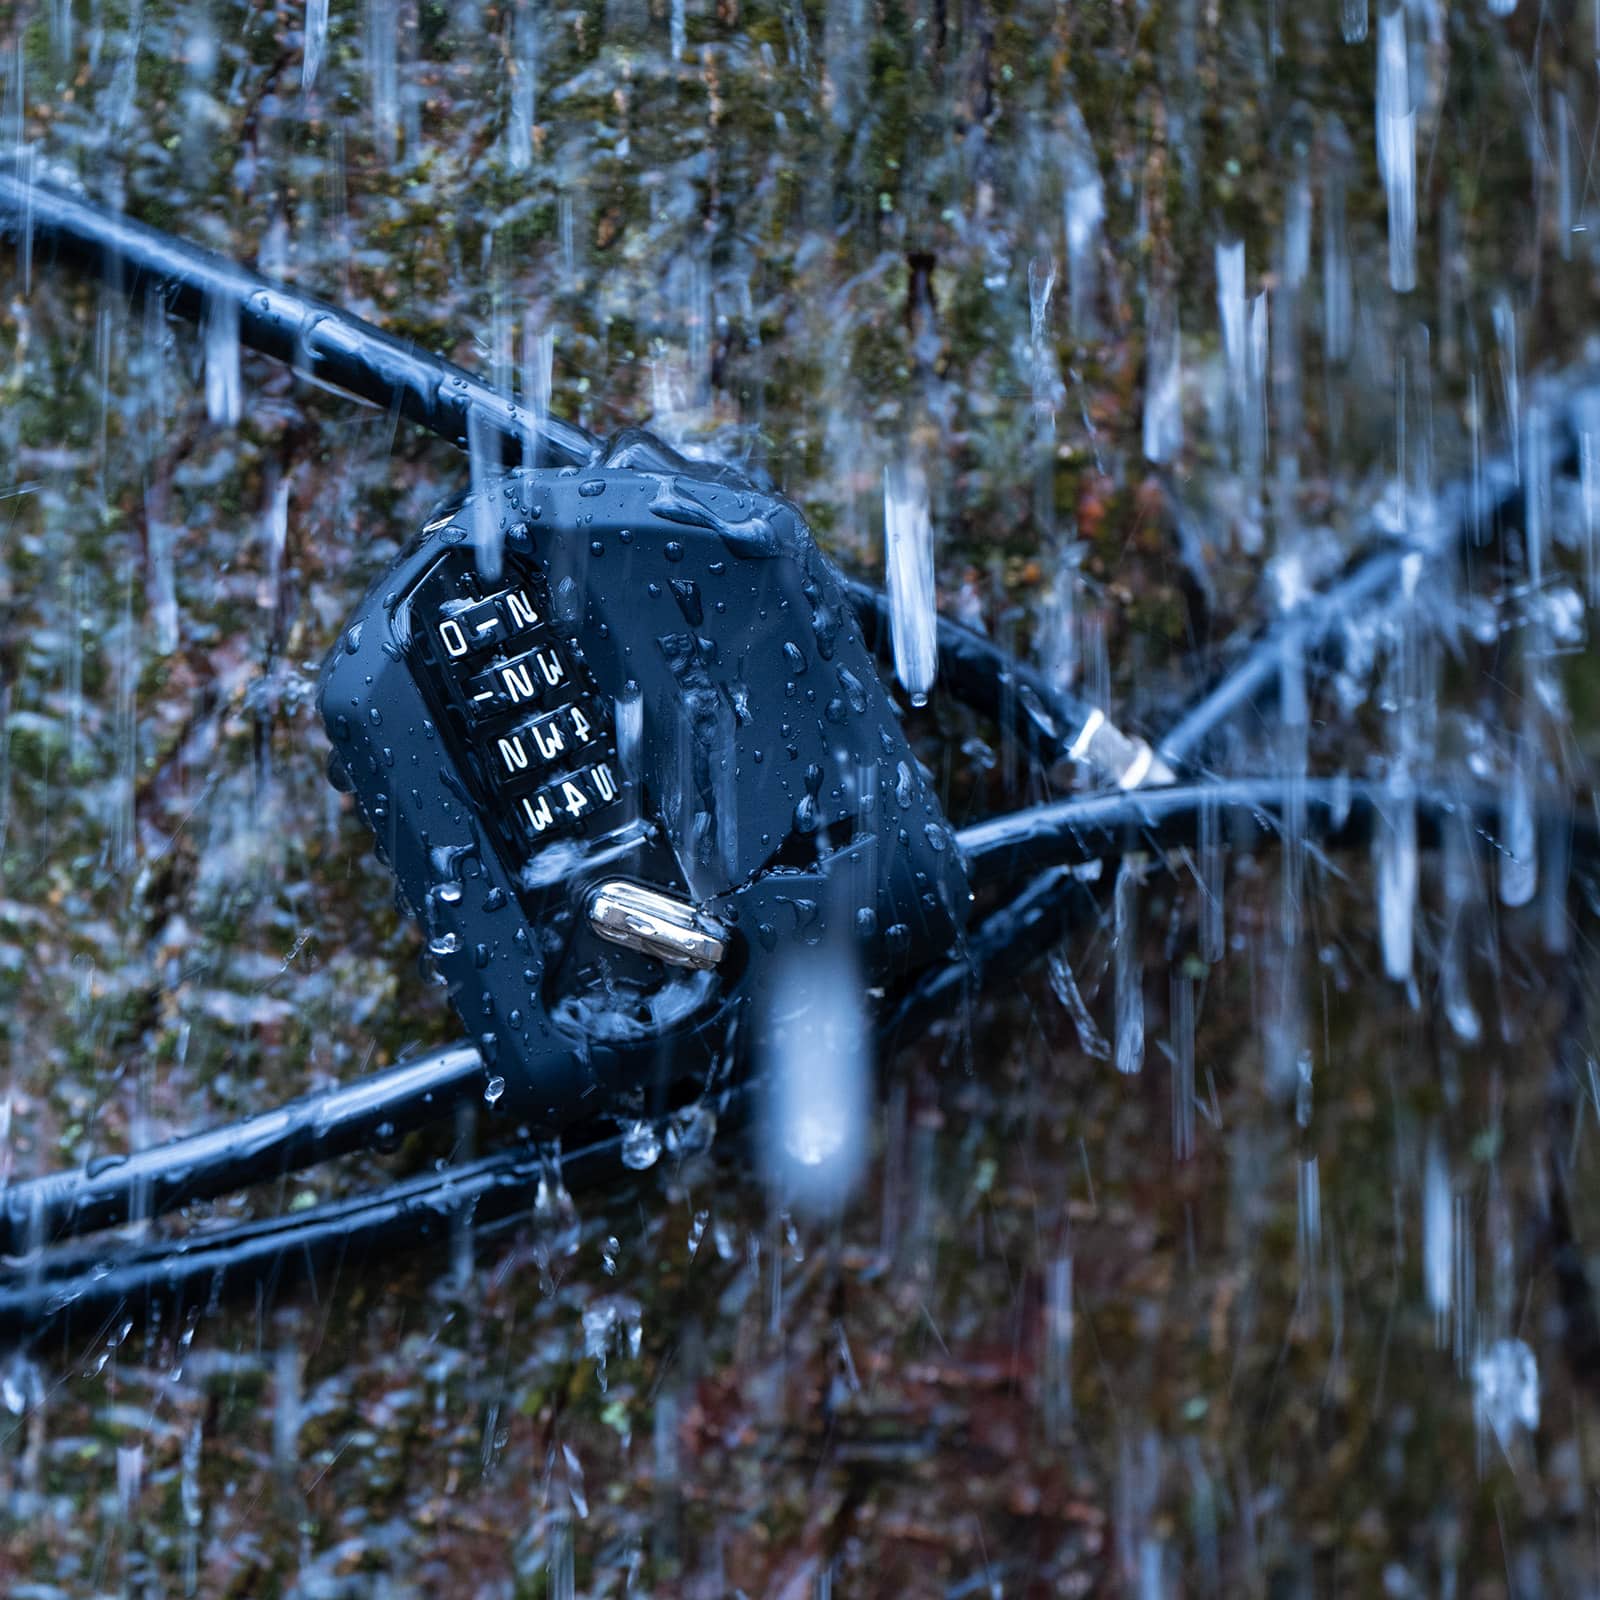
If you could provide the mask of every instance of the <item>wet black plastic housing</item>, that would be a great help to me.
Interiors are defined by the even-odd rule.
[[[488,1096],[531,1125],[556,1130],[594,1117],[655,1115],[740,1063],[775,1023],[762,1000],[774,972],[822,945],[850,947],[864,985],[881,985],[952,947],[970,898],[961,860],[833,573],[793,505],[685,464],[645,435],[632,433],[592,467],[511,472],[436,519],[369,594],[324,668],[320,705],[334,748],[333,777],[353,792],[489,1072]],[[682,903],[725,947],[714,968],[696,971],[599,937],[589,915],[596,887],[618,882],[647,886]]]

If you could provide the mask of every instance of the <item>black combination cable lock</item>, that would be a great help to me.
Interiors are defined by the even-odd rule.
[[[969,893],[960,855],[832,573],[793,506],[702,473],[644,435],[631,435],[587,468],[516,471],[436,519],[369,595],[324,668],[320,697],[339,783],[352,789],[484,1062],[488,1095],[533,1129],[554,1134],[597,1115],[658,1116],[763,1045],[772,973],[807,949],[846,940],[867,984],[888,983],[948,950],[965,921]]]
[[[474,450],[489,440],[505,467],[432,519],[359,605],[330,651],[319,689],[334,784],[352,793],[467,1033],[467,1041],[243,1122],[0,1190],[0,1332],[26,1338],[48,1327],[91,1336],[115,1317],[166,1316],[229,1293],[270,1291],[333,1260],[441,1234],[463,1215],[482,1227],[524,1216],[560,1145],[558,1182],[595,1183],[617,1174],[622,1125],[671,1119],[705,1103],[729,1126],[748,1116],[751,1085],[787,1028],[782,976],[811,961],[841,958],[874,995],[881,1049],[913,1036],[992,971],[1030,959],[1095,912],[1092,892],[1068,868],[1191,844],[1225,812],[1235,832],[1272,832],[1286,815],[1326,848],[1366,844],[1385,828],[1411,827],[1425,846],[1454,826],[1498,835],[1496,806],[1483,796],[1345,779],[1207,780],[1198,761],[1223,722],[1271,694],[1285,647],[1312,657],[1334,645],[1342,619],[1386,593],[1407,555],[1447,556],[1483,516],[1516,519],[1518,477],[1492,462],[1425,544],[1389,541],[1260,636],[1155,745],[1128,734],[971,631],[937,619],[939,681],[1050,768],[1084,773],[1096,790],[952,830],[878,670],[894,625],[883,593],[834,571],[795,506],[729,467],[688,460],[637,428],[604,444],[349,316],[51,186],[0,173],[0,234],[195,321],[220,304],[236,315],[241,343]],[[514,1148],[309,1211],[132,1247],[60,1244],[397,1137],[480,1097],[523,1135]],[[1561,814],[1536,818],[1579,855],[1593,854],[1594,825]]]

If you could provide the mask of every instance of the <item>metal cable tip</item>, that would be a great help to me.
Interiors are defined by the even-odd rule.
[[[1175,774],[1144,739],[1125,734],[1108,720],[1104,712],[1097,708],[1090,713],[1068,751],[1070,760],[1090,766],[1121,790],[1128,791],[1139,787],[1169,784],[1175,781]]]

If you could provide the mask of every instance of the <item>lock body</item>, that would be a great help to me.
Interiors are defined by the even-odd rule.
[[[830,568],[789,503],[692,468],[643,435],[632,434],[593,468],[508,473],[438,516],[368,595],[325,666],[319,694],[337,780],[352,791],[485,1064],[491,1095],[532,1127],[557,1129],[596,1117],[657,1115],[739,1065],[769,1025],[759,1004],[767,974],[817,948],[844,949],[864,985],[883,984],[950,948],[970,898],[955,844]]]

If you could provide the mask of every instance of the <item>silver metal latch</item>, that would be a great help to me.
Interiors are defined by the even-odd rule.
[[[615,879],[596,888],[589,901],[589,918],[593,930],[603,938],[669,964],[701,970],[716,968],[726,952],[726,935],[721,926],[682,900],[631,882]]]

